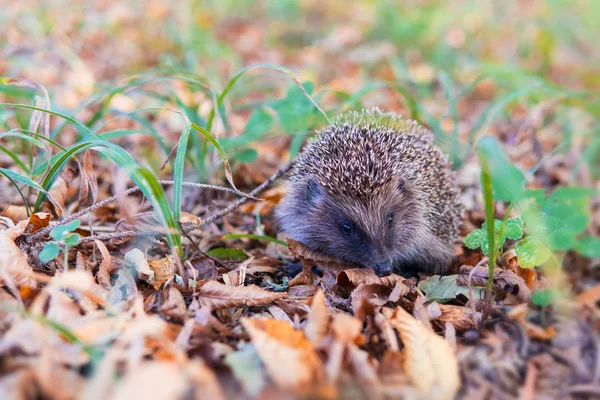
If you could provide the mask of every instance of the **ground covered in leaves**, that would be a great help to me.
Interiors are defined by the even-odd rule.
[[[282,1],[274,5],[221,2],[205,8],[188,1],[176,6],[160,1],[129,5],[100,1],[88,8],[66,7],[57,0],[44,7],[26,2],[10,5],[11,24],[1,19],[0,104],[0,393],[2,398],[211,398],[584,398],[600,397],[600,283],[597,238],[600,233],[598,98],[589,95],[599,88],[598,55],[588,24],[596,9],[532,3],[489,9],[462,2],[450,9],[439,3],[344,2]],[[446,276],[383,276],[327,258],[278,233],[272,211],[286,191],[279,182],[255,191],[292,158],[315,130],[344,110],[373,106],[410,116],[429,126],[455,165],[465,211],[461,233],[467,244],[456,243],[456,261]],[[492,278],[493,302],[484,303],[489,259],[479,162],[472,149],[483,134],[495,137],[506,151],[506,162],[525,173],[527,188],[549,195],[545,213],[561,216],[563,225],[543,225],[554,239],[541,257],[533,228],[519,219],[526,211],[496,197],[494,217],[507,222]],[[560,260],[561,271],[541,267],[550,258]],[[114,143],[103,147],[89,137]],[[571,236],[562,226],[578,227]]]

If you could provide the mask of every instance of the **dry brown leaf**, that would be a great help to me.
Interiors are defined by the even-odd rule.
[[[297,275],[288,283],[289,287],[291,287],[303,285],[312,285],[314,282],[314,274],[312,274],[312,271],[309,275],[303,271],[302,271]]]
[[[174,363],[160,362],[154,362],[152,363],[145,363],[132,370],[121,380],[114,386],[114,393],[110,397],[116,400],[143,399],[176,399],[183,398],[189,386],[185,374],[182,373],[180,366]]]
[[[9,204],[2,212],[1,215],[11,220],[15,223],[27,219],[28,210],[25,206]]]
[[[96,202],[98,195],[98,186],[96,177],[91,159],[91,150],[87,149],[84,155],[84,159],[83,168],[81,168],[81,164],[79,164],[80,170],[80,177],[81,181],[80,184],[79,199],[78,201],[80,205],[87,204],[88,195],[91,191],[92,199],[92,204]]]
[[[181,320],[184,318],[187,308],[183,297],[180,291],[173,287],[170,287],[168,291],[168,295],[167,299],[164,304],[160,307],[160,311],[166,315],[171,317],[175,317]]]
[[[400,334],[404,347],[405,362],[404,368],[412,383],[427,397],[439,399],[454,399],[460,386],[460,377],[458,367],[458,363],[455,352],[445,339],[435,334],[402,308],[398,307],[390,317],[390,321]]]
[[[286,297],[286,293],[269,292],[255,285],[243,286],[227,286],[215,281],[209,281],[200,288],[197,295],[197,299],[202,307],[209,307],[215,310],[225,308],[245,306],[255,306],[269,304],[278,299]]]
[[[303,270],[306,270],[305,266],[310,264],[317,265],[320,269],[330,271],[340,271],[340,270],[356,268],[356,266],[342,262],[332,257],[316,252],[300,242],[287,237],[288,247],[292,253],[303,261]],[[309,270],[304,272],[310,273],[312,271]]]
[[[368,352],[358,348],[355,344],[350,344],[347,346],[348,358],[353,369],[355,375],[360,380],[368,385],[369,392],[376,390],[376,385],[379,381],[376,362],[370,356]],[[376,393],[371,393],[370,398],[375,398]]]
[[[329,320],[330,318],[329,313],[322,290],[318,290],[312,299],[311,309],[308,315],[306,323],[304,327],[304,332],[306,336],[315,346],[319,347],[328,335],[329,327]]]
[[[495,270],[493,280],[494,287],[496,290],[508,293],[516,297],[519,302],[526,303],[531,299],[531,292],[524,279],[513,272],[509,270]],[[461,266],[456,279],[457,285],[466,286],[470,283],[471,286],[479,286],[483,287],[487,286],[487,282],[489,274],[488,268],[484,266],[475,267],[467,266]]]
[[[99,284],[106,289],[110,289],[112,286],[110,282],[110,273],[112,272],[113,268],[111,256],[107,248],[104,243],[99,240],[95,240],[95,242],[102,255],[102,260],[98,269],[97,275],[97,279]]]
[[[361,314],[360,309],[364,304],[365,300],[376,306],[382,306],[389,301],[394,302],[399,300],[401,296],[406,294],[411,290],[403,282],[398,281],[393,289],[386,285],[362,283],[354,290],[353,290],[351,295],[352,299],[352,309],[355,315]]]
[[[181,224],[191,223],[196,225],[200,225],[202,219],[192,214],[185,212],[181,212],[180,221]]]
[[[359,268],[357,269],[348,269],[338,273],[336,279],[336,288],[345,290],[348,293],[352,292],[358,286],[361,284],[373,284],[382,285],[390,288],[394,288],[398,282],[405,283],[405,278],[395,274],[384,277],[377,276],[372,270],[364,268]],[[408,286],[407,288],[406,287],[408,293]]]
[[[362,334],[362,329],[363,323],[358,319],[347,314],[335,314],[331,324],[331,328],[335,339],[340,342],[346,344],[353,343],[359,345],[364,344],[365,340],[364,336]]]
[[[33,233],[39,230],[48,226],[50,222],[51,216],[49,213],[41,212],[37,212],[39,213],[32,214],[29,219],[29,224],[26,230],[27,233]]]
[[[16,244],[14,240],[22,234],[29,223],[27,220],[19,222],[16,226],[0,232],[0,257],[0,266],[5,269],[18,286],[27,286],[34,289],[37,285],[36,281],[33,277],[33,271],[31,267],[28,263],[27,255],[22,252]]]
[[[435,318],[430,316],[432,322],[435,323],[440,327],[444,327],[445,323],[451,323],[454,327],[459,332],[475,328],[476,325],[471,316],[472,312],[470,308],[459,306],[442,304],[438,304],[441,315]],[[480,317],[480,313],[476,314]]]
[[[581,304],[593,310],[598,310],[598,303],[600,300],[600,284],[597,285],[583,292],[576,296],[576,301]]]
[[[158,290],[165,282],[173,277],[175,273],[175,266],[171,257],[169,255],[157,261],[150,262],[149,265],[150,269],[154,272],[154,280],[150,282],[154,289]]]
[[[549,341],[557,337],[557,333],[553,326],[550,325],[544,328],[528,321],[527,319],[527,315],[529,308],[527,304],[519,304],[509,311],[507,317],[518,322],[522,325],[530,338],[545,341]]]
[[[302,332],[294,329],[290,324],[283,321],[272,319],[264,320],[243,318],[242,324],[248,333],[257,352],[265,365],[267,371],[275,383],[283,388],[303,393],[309,392],[323,381],[324,373],[324,366],[313,345]]]

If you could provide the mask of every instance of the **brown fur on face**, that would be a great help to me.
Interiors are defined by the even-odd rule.
[[[442,271],[452,255],[452,248],[433,235],[428,230],[423,208],[419,204],[411,184],[404,182],[402,178],[395,179],[370,196],[360,198],[328,193],[314,178],[308,178],[302,183],[298,182],[290,186],[288,195],[280,203],[277,214],[282,229],[291,237],[318,251],[346,262],[376,270],[386,265],[391,266],[397,272],[408,269]],[[354,227],[350,234],[343,231],[343,224],[349,224]]]

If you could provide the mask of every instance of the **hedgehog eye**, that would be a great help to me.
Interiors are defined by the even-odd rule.
[[[393,221],[393,217],[394,217],[393,213],[389,213],[387,216],[387,225],[390,226],[392,225]]]
[[[343,222],[341,225],[341,229],[343,233],[347,235],[351,235],[355,230],[354,224],[353,224],[349,222]]]

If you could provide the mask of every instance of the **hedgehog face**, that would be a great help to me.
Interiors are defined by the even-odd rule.
[[[374,196],[361,198],[328,193],[314,178],[308,178],[302,182],[298,182],[290,188],[290,192],[282,201],[278,209],[278,217],[282,228],[290,237],[303,243],[311,249],[349,263],[373,269],[379,276],[390,275],[394,261],[403,255],[413,251],[416,234],[424,225],[412,187],[399,177],[380,188]]]

